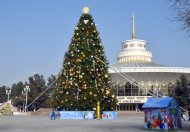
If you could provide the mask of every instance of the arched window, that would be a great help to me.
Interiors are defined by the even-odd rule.
[[[131,96],[131,86],[130,82],[127,82],[125,85],[125,96]]]
[[[132,43],[131,42],[130,47],[134,47],[136,45]]]
[[[147,87],[147,96],[153,96],[154,91],[152,82],[148,82],[147,85],[148,89]]]
[[[135,81],[132,85],[132,92],[131,96],[138,96],[139,92],[140,92],[138,87],[138,83],[136,82]]]
[[[124,44],[124,48],[127,48],[128,47],[127,43],[125,46]]]
[[[117,92],[118,90],[117,85],[114,81],[111,85],[111,87],[114,91],[116,96],[118,93]]]
[[[146,83],[144,82],[140,82],[139,91],[140,89],[140,94],[141,96],[145,96],[147,92],[146,91]]]
[[[170,81],[168,84],[168,94],[169,96],[172,92],[173,94],[174,86]]]
[[[118,86],[118,96],[124,96],[124,85],[121,83],[119,83]]]
[[[154,84],[154,89],[153,87],[154,95],[152,96],[159,97],[163,96],[163,91],[162,90],[164,89],[161,89],[161,86],[160,82],[156,81]]]
[[[161,85],[161,89],[163,97],[164,96],[168,96],[168,88],[166,83],[164,81]]]
[[[142,44],[140,43],[137,44],[138,47],[142,47]]]

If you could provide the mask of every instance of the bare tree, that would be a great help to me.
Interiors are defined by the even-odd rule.
[[[183,30],[187,32],[188,36],[190,36],[190,0],[168,0],[172,3],[172,7],[174,10],[175,14],[174,16],[175,20],[179,21],[180,23],[180,30]]]

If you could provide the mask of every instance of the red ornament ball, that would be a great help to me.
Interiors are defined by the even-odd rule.
[[[157,127],[157,123],[155,122],[152,123],[152,128],[156,129],[155,128]]]

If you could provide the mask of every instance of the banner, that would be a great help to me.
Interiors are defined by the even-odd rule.
[[[82,112],[84,115],[84,119],[94,119],[95,117],[95,112],[93,111],[82,111]]]
[[[117,118],[117,112],[113,111],[103,111],[102,118],[103,119],[113,119]]]
[[[84,114],[80,111],[59,111],[57,114],[58,118],[61,119],[84,119]]]
[[[55,115],[57,119],[90,119],[90,120],[95,118],[95,111],[55,111]],[[103,111],[102,118],[103,119],[113,119],[117,118],[117,112],[113,111]],[[52,117],[52,112],[50,112],[50,118],[52,118],[51,115]]]

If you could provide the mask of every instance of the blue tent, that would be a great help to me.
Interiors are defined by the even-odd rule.
[[[181,127],[181,114],[178,103],[176,101],[173,97],[169,97],[165,98],[148,98],[147,102],[145,102],[145,104],[141,107],[144,109],[145,115],[145,123],[144,127],[147,129],[154,130],[171,130],[179,128],[180,125]]]
[[[169,106],[171,101],[175,99],[172,97],[168,97],[166,98],[149,98],[146,103],[142,106],[143,110],[145,108],[165,108]]]

